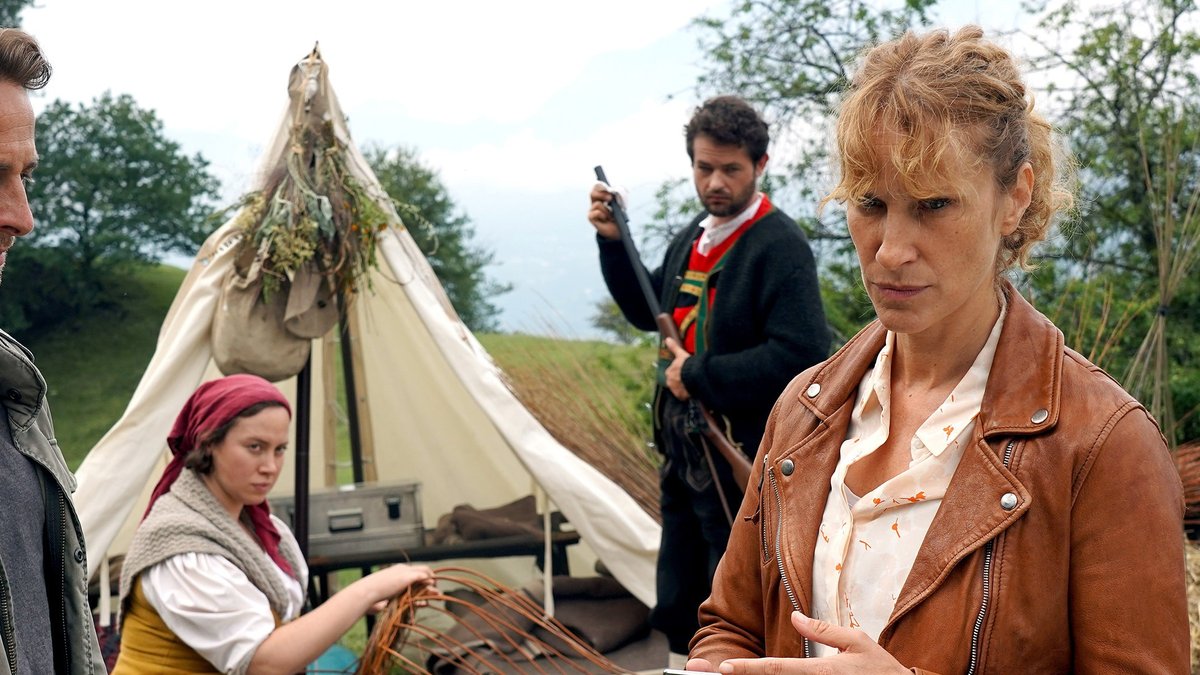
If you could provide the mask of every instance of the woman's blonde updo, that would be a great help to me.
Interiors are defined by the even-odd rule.
[[[1030,162],[1034,175],[1033,197],[1015,232],[1004,239],[996,261],[1000,271],[1016,264],[1027,268],[1032,245],[1045,239],[1054,216],[1073,202],[1069,180],[1070,159],[1057,148],[1049,123],[1034,111],[1015,61],[1008,51],[984,38],[979,26],[967,26],[952,35],[944,28],[921,36],[909,31],[899,38],[867,50],[841,106],[837,124],[837,143],[841,172],[840,181],[827,198],[852,203],[870,192],[882,162],[891,161],[912,196],[919,199],[944,196],[946,187],[959,182],[943,159],[953,152],[953,143],[961,143],[981,161],[990,165],[1000,188],[1012,188],[1022,164]],[[877,134],[880,129],[895,131],[902,139],[891,147],[890,157],[881,157]]]

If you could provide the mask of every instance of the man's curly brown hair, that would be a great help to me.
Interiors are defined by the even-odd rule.
[[[729,94],[709,99],[699,106],[685,128],[688,157],[694,160],[694,140],[699,135],[707,136],[718,144],[739,146],[746,150],[752,162],[756,165],[766,153],[769,140],[768,125],[754,109],[741,98]]]

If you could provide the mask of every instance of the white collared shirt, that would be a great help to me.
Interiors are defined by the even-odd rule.
[[[706,255],[713,249],[718,246],[737,231],[739,227],[751,219],[757,213],[763,198],[762,192],[757,192],[746,209],[727,222],[716,224],[715,217],[710,214],[702,220],[699,224],[703,231],[697,244],[697,250],[700,255]]]
[[[815,617],[837,625],[861,629],[876,641],[889,619],[914,561],[975,426],[1006,313],[1004,305],[988,339],[967,372],[946,399],[917,430],[910,443],[911,459],[908,468],[859,498],[851,493],[844,483],[849,466],[877,450],[889,438],[891,369],[896,334],[889,330],[875,366],[862,378],[845,441],[841,445],[839,462],[834,471],[814,553],[813,572],[813,610]],[[834,655],[835,649],[814,643],[816,656]]]

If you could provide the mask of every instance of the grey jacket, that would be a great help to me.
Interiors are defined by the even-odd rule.
[[[51,600],[50,615],[53,627],[54,673],[71,675],[107,673],[99,648],[89,603],[86,557],[82,529],[70,497],[76,486],[75,479],[68,469],[54,436],[51,417],[46,399],[47,385],[32,361],[32,354],[9,335],[0,330],[0,399],[7,413],[15,447],[37,467],[45,503],[47,528],[46,539],[47,596]],[[0,567],[0,673],[16,672],[16,657],[12,650],[15,643],[11,594],[6,577]]]

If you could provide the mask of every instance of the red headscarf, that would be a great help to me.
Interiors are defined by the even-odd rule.
[[[185,458],[209,433],[233,419],[241,412],[258,403],[273,402],[280,404],[291,414],[291,410],[287,399],[273,384],[258,376],[247,374],[236,374],[201,384],[184,405],[177,418],[167,440],[173,456],[153,492],[143,518],[148,515],[156,500],[168,491],[183,470]],[[269,505],[265,502],[244,508],[266,553],[283,570],[289,574],[294,572],[279,551],[280,534],[270,519]]]

